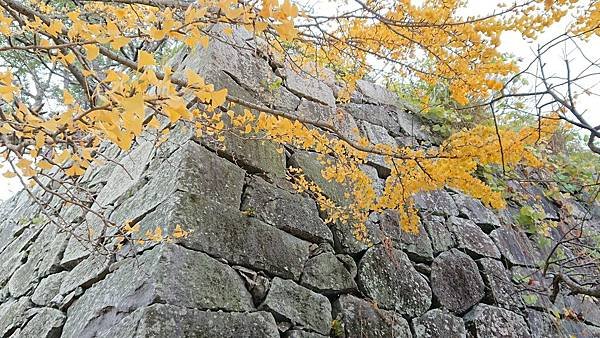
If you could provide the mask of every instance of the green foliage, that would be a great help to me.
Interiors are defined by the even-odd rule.
[[[524,302],[527,306],[530,306],[535,305],[538,300],[538,296],[534,294],[523,294],[521,296]]]
[[[544,211],[527,205],[520,208],[519,214],[516,217],[517,222],[522,226],[532,232],[536,232],[536,226],[539,222],[545,218],[545,214]]]
[[[333,337],[343,337],[344,335],[344,328],[341,320],[339,319],[335,319],[332,321],[331,328],[333,329],[331,329]]]

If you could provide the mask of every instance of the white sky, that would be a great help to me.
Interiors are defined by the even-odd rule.
[[[538,37],[537,41],[533,43],[525,41],[519,34],[510,32],[502,35],[502,42],[501,51],[513,54],[523,60],[523,65],[527,64],[534,56],[534,50],[538,44],[542,44],[563,32],[569,20],[566,19],[548,31]],[[464,15],[481,15],[490,13],[501,1],[495,0],[469,0],[468,10]],[[578,106],[581,111],[587,111],[586,116],[593,124],[600,124],[600,112],[593,110],[594,104],[598,105],[598,97],[583,96],[578,99]],[[0,175],[0,201],[5,200],[21,189],[18,179],[6,179]],[[550,73],[564,74],[564,67],[563,54],[561,49],[557,48],[555,54],[550,54],[545,60],[548,65],[547,68]],[[589,42],[581,45],[588,55],[594,57],[600,56],[600,40],[597,36]],[[333,2],[329,2],[318,1],[316,6],[325,10],[330,10],[334,8]],[[574,67],[582,67],[575,62]]]

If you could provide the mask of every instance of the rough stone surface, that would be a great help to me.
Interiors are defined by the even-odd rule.
[[[416,338],[427,337],[449,337],[466,338],[466,331],[462,319],[446,311],[439,309],[434,309],[427,312],[420,317],[413,320],[413,325]]]
[[[432,263],[431,274],[431,287],[437,299],[442,306],[461,315],[474,305],[478,303],[484,296],[484,284],[475,261],[467,255],[455,249],[453,249],[437,256]]]
[[[68,317],[64,326],[62,337],[75,337],[90,336],[108,329],[126,315],[139,307],[150,304],[155,301],[160,300],[169,304],[204,309],[220,309],[234,311],[244,311],[253,309],[251,296],[245,288],[241,279],[231,268],[211,258],[205,254],[185,249],[175,245],[157,247],[144,253],[139,258],[127,260],[115,271],[99,282],[95,284],[70,306],[67,312]]]
[[[459,212],[455,203],[449,193],[443,190],[435,190],[433,191],[418,193],[414,196],[415,206],[424,213],[443,216],[458,216]]]
[[[460,193],[455,195],[454,196],[454,200],[459,210],[460,216],[468,218],[478,225],[487,233],[500,226],[500,222],[497,216],[489,209],[484,207],[481,201]]]
[[[249,337],[258,337],[275,338],[279,337],[275,321],[271,315],[264,312],[242,313],[210,312],[163,304],[155,304],[150,306],[139,308],[130,315],[126,317],[113,327],[101,333],[99,337],[141,338],[164,337],[203,338],[221,337],[226,338]]]
[[[118,165],[114,169],[106,184],[99,193],[96,199],[96,203],[101,206],[105,206],[113,202],[123,194],[136,183],[142,175],[144,170],[150,159],[153,151],[153,144],[150,142],[144,142],[143,144],[133,149],[129,154],[125,154],[120,160]]]
[[[500,261],[489,258],[483,258],[477,261],[486,286],[486,296],[489,302],[493,304],[497,304],[502,307],[512,309],[523,305],[515,287],[509,275]]]
[[[40,281],[33,294],[30,300],[37,305],[42,306],[46,306],[55,296],[59,294],[60,287],[64,278],[65,278],[68,272],[64,271],[62,272],[50,275]]]
[[[436,255],[453,247],[456,246],[456,241],[452,232],[447,227],[445,218],[441,216],[429,215],[422,215],[421,220],[427,232],[431,239],[431,244],[433,251]]]
[[[531,337],[529,329],[523,317],[522,316],[508,310],[484,304],[479,304],[464,316],[465,325],[469,333],[475,337]]]
[[[299,279],[304,264],[308,257],[310,244],[272,226],[266,224],[252,217],[248,217],[238,210],[203,198],[192,194],[178,193],[142,220],[142,232],[169,224],[172,226],[165,229],[165,233],[173,231],[176,224],[186,225],[191,232],[188,237],[180,239],[181,243],[191,249],[202,251],[210,255],[221,257],[231,263],[267,271],[272,274],[285,278]]]
[[[330,329],[331,321],[331,305],[328,299],[324,296],[313,292],[291,281],[282,279],[277,277],[273,279],[270,290],[265,300],[259,308],[272,312],[275,317],[282,317],[296,325],[298,325],[322,334],[328,334]]]
[[[401,314],[414,317],[423,313],[431,306],[431,290],[425,278],[417,272],[404,252],[393,249],[387,249],[379,245],[369,249],[359,262],[358,271],[358,285],[362,292],[376,302],[382,309],[394,310]]]
[[[530,241],[527,237],[524,232],[507,227],[503,227],[493,231],[490,236],[494,241],[502,254],[511,264],[529,266],[536,266],[539,260],[539,255]]]
[[[430,239],[423,225],[419,224],[419,232],[416,234],[410,233],[402,230],[398,214],[396,211],[386,210],[380,216],[380,228],[383,235],[392,239],[397,245],[397,247],[407,252],[411,259],[418,262],[425,261],[431,261],[433,258],[433,251]]]
[[[350,295],[343,295],[333,304],[334,322],[332,330],[337,337],[343,337],[347,338],[364,336],[373,337],[403,337],[412,337],[408,323],[406,320],[395,312],[383,310],[378,308],[372,303]]]
[[[335,107],[335,98],[332,89],[312,76],[307,74],[302,74],[298,71],[293,69],[290,67],[286,67],[285,72],[285,83],[287,88],[292,92],[304,98],[322,103],[330,106]]]
[[[353,278],[352,271],[349,271],[342,261],[340,261],[332,252],[327,252],[310,258],[305,265],[301,280],[301,284],[320,293],[326,294],[333,294],[347,292],[356,289],[356,284]]]
[[[248,182],[244,192],[241,209],[250,215],[257,218],[266,223],[274,226],[298,237],[314,242],[333,242],[333,236],[331,232],[320,217],[316,203],[311,199],[299,194],[293,194],[287,191],[271,185],[259,178],[253,178]]]
[[[321,172],[324,167],[324,165],[315,153],[301,151],[299,152],[295,152],[291,157],[289,162],[293,166],[302,169],[307,178],[314,182],[322,189],[324,194],[335,202],[341,205],[346,205],[349,203],[348,199],[344,196],[345,190],[343,186],[336,182],[328,181],[323,177]],[[326,161],[331,159],[325,159]]]
[[[63,324],[66,317],[64,313],[58,310],[50,308],[42,308],[38,310],[36,309],[32,317],[23,328],[19,330],[13,335],[10,337],[19,338],[59,338],[61,334]]]
[[[454,217],[450,217],[448,221],[448,225],[455,237],[457,242],[458,248],[466,250],[471,255],[478,257],[490,257],[498,259],[500,258],[500,253],[492,240],[473,222],[464,218]]]

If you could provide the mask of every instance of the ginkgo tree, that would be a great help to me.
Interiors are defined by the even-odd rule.
[[[320,193],[320,188],[297,173],[292,173],[297,189],[311,191],[330,215],[330,221],[354,222],[357,237],[364,236],[364,223],[369,212],[390,209],[398,210],[405,231],[418,230],[418,217],[411,198],[416,192],[449,186],[461,190],[496,208],[505,205],[502,196],[473,175],[479,165],[542,165],[530,148],[547,140],[560,121],[554,114],[540,116],[540,123],[514,130],[497,125],[483,125],[456,133],[436,147],[428,149],[372,144],[365,138],[348,137],[333,121],[315,121],[233,96],[226,88],[217,88],[192,70],[178,75],[163,61],[174,48],[206,48],[216,36],[212,27],[219,24],[226,35],[239,28],[250,32],[273,61],[302,69],[332,69],[342,88],[337,98],[341,103],[349,99],[357,80],[383,70],[391,79],[414,78],[429,84],[443,83],[459,107],[488,100],[504,90],[506,79],[518,71],[515,62],[498,51],[502,32],[517,31],[529,39],[569,14],[580,17],[570,29],[584,38],[597,34],[600,6],[595,2],[530,0],[490,10],[489,16],[467,17],[458,14],[468,4],[460,0],[392,1],[350,1],[335,15],[314,12],[291,0],[199,0],[195,1],[173,0],[0,0],[0,153],[4,161],[3,176],[18,176],[29,191],[34,185],[60,199],[102,216],[88,206],[94,197],[77,180],[96,161],[103,160],[98,148],[107,141],[127,152],[144,132],[154,132],[168,138],[169,126],[184,120],[194,126],[197,136],[221,134],[228,124],[243,134],[259,133],[271,141],[321,153],[335,160],[327,162],[322,176],[349,186],[353,203],[338,207]],[[376,195],[371,180],[360,168],[370,154],[381,155],[392,169],[382,196]],[[129,233],[136,228],[130,224],[109,224]],[[422,109],[428,109],[429,97],[423,96]],[[47,183],[60,176],[58,184]]]

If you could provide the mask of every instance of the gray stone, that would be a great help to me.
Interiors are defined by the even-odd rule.
[[[334,320],[332,330],[333,335],[340,338],[363,337],[366,335],[369,337],[397,337],[399,338],[412,337],[408,322],[397,313],[380,309],[374,304],[359,298],[349,295],[342,295],[333,305]]]
[[[283,335],[284,338],[324,338],[329,337],[323,335],[312,332],[309,332],[301,330],[287,330]]]
[[[12,277],[16,270],[20,268],[27,258],[27,253],[25,250],[35,239],[40,230],[31,228],[26,228],[21,234],[6,246],[4,250],[0,254],[0,285],[5,285]],[[23,278],[30,278],[26,274]]]
[[[114,337],[127,338],[147,338],[170,337],[193,338],[207,338],[220,337],[225,338],[254,337],[279,338],[276,324],[271,314],[264,312],[243,313],[211,312],[163,304],[154,304],[147,307],[143,307],[138,309],[114,326],[98,334],[98,338],[110,338]]]
[[[154,147],[153,142],[145,142],[133,148],[130,153],[123,155],[118,164],[114,169],[105,186],[100,191],[95,201],[99,206],[107,206],[123,195],[127,190],[136,184],[142,175],[152,155]]]
[[[380,144],[389,146],[393,147],[397,147],[397,143],[394,137],[390,136],[385,128],[381,126],[369,123],[370,122],[362,121],[359,124],[360,128],[371,144],[376,145]]]
[[[413,320],[413,325],[416,338],[435,337],[449,337],[466,338],[466,331],[462,319],[453,315],[445,310],[438,309],[434,309],[429,311],[420,317]]]
[[[309,259],[305,265],[301,280],[301,284],[317,292],[324,294],[334,294],[348,292],[356,289],[356,284],[353,278],[352,272],[347,269],[344,264],[331,252],[325,252]]]
[[[14,273],[8,283],[9,291],[14,298],[30,293],[40,279],[59,270],[58,264],[67,242],[67,234],[59,231],[58,227],[52,224],[46,224],[30,248],[26,263],[21,265]]]
[[[386,182],[385,181],[385,180],[380,178],[378,174],[378,172],[376,168],[372,166],[364,164],[362,164],[358,166],[367,176],[370,180],[371,178],[372,185],[374,189],[377,196],[382,196],[384,192]]]
[[[43,308],[39,309],[35,309],[35,314],[27,323],[23,328],[12,336],[10,337],[19,338],[59,338],[61,334],[63,324],[66,318],[62,311],[51,308]]]
[[[331,305],[325,296],[315,293],[291,281],[275,277],[272,281],[271,288],[265,300],[259,308],[272,312],[276,318],[282,318],[286,320],[310,330],[323,334],[329,334],[331,322]]]
[[[27,319],[27,310],[33,307],[28,297],[22,297],[17,300],[15,299],[10,299],[6,302],[0,303],[0,337],[6,337],[8,333],[21,326]]]
[[[157,227],[163,227],[163,233],[168,234],[173,233],[175,226],[179,225],[190,232],[189,236],[178,240],[186,247],[204,252],[212,256],[220,257],[234,264],[265,271],[272,275],[298,280],[305,262],[308,258],[310,243],[299,239],[281,230],[266,224],[255,218],[245,216],[236,208],[231,208],[196,195],[185,193],[175,193],[169,200],[162,204],[153,212],[140,221],[142,235],[147,230],[153,230]]]
[[[496,244],[496,245],[502,254],[511,264],[529,266],[536,266],[540,258],[538,253],[534,248],[532,244],[525,234],[524,232],[507,227],[503,227],[493,231],[490,235]]]
[[[433,251],[436,255],[449,249],[456,246],[456,242],[452,233],[446,225],[446,221],[443,216],[427,215],[421,215],[421,221],[431,239],[431,243]]]
[[[335,107],[335,98],[332,89],[318,79],[310,75],[291,68],[292,67],[286,66],[285,69],[285,86],[293,93],[301,97],[309,99],[330,106]]]
[[[345,223],[338,221],[331,225],[331,229],[334,237],[334,244],[336,251],[348,254],[357,254],[366,250],[372,245],[375,245],[381,243],[382,234],[381,234],[378,223],[378,215],[372,213],[364,224],[367,231],[365,239],[357,239],[354,234],[356,227],[356,222],[350,221]]]
[[[233,269],[203,253],[193,251],[174,245],[164,244],[145,252],[141,256],[124,261],[119,268],[91,287],[69,307],[67,320],[64,326],[62,337],[86,337],[107,330],[133,310],[157,301],[179,306],[203,309],[238,311],[253,310],[251,296],[244,286],[243,282]]]
[[[475,199],[469,196],[460,193],[453,196],[458,209],[459,207],[460,216],[465,217],[471,220],[482,228],[487,234],[500,226],[500,222],[497,216],[492,211],[485,207],[483,205],[480,200]]]
[[[271,185],[261,179],[253,176],[247,183],[244,192],[241,208],[244,211],[250,216],[256,217],[266,223],[274,226],[298,237],[304,239],[314,242],[333,242],[333,236],[331,232],[320,217],[316,203],[311,199],[302,195],[289,192]]]
[[[544,277],[541,270],[519,266],[513,266],[510,271],[511,279],[515,284],[517,295],[527,307],[542,309],[552,308],[554,304],[551,300],[547,291],[551,288],[552,279],[549,275]]]
[[[361,291],[376,302],[382,309],[394,310],[398,313],[412,317],[418,316],[425,312],[430,307],[432,293],[426,279],[416,271],[405,253],[398,250],[377,245],[369,249],[359,262],[358,271],[358,285]]]
[[[469,220],[457,217],[450,217],[448,221],[448,226],[452,231],[457,242],[458,248],[467,250],[465,251],[476,258],[483,257],[488,257],[500,259],[500,253],[492,240],[473,222]]]
[[[396,116],[400,129],[404,134],[409,136],[417,140],[422,141],[426,141],[430,143],[433,141],[433,137],[430,132],[426,126],[426,124],[413,113],[402,111],[397,111]]]
[[[126,221],[138,219],[151,210],[155,208],[177,190],[190,192],[223,204],[236,206],[240,205],[245,172],[237,166],[209,151],[200,145],[192,141],[187,141],[174,154],[162,162],[155,164],[157,168],[151,174],[150,181],[111,214],[111,220],[120,225]]]
[[[398,103],[398,99],[397,95],[391,92],[385,88],[381,86],[368,81],[362,80],[358,80],[356,83],[356,88],[358,92],[360,98],[364,101],[369,103],[389,105],[394,105]]]
[[[293,114],[300,118],[305,119],[316,122],[324,123],[331,122],[332,117],[335,115],[335,107],[318,103],[313,101],[302,98],[296,110]]]
[[[521,300],[513,283],[506,270],[500,261],[488,258],[483,258],[477,261],[486,286],[486,297],[489,302],[509,309],[516,308],[523,306]]]
[[[526,316],[526,320],[531,331],[531,337],[536,338],[558,337],[562,335],[559,331],[559,325],[556,324],[557,320],[546,313],[529,309],[525,310]]]
[[[397,120],[397,110],[394,106],[384,105],[362,104],[348,103],[343,106],[343,109],[356,119],[358,123],[361,120],[386,128],[389,134],[393,136],[405,136],[404,132],[400,127]]]
[[[421,262],[433,260],[433,251],[430,239],[423,225],[419,223],[419,232],[415,234],[402,230],[402,229],[397,211],[391,210],[385,210],[380,216],[380,226],[382,234],[392,239],[397,247],[407,252],[408,256],[414,261]]]
[[[600,337],[600,328],[596,326],[588,325],[582,322],[571,320],[562,320],[558,325],[558,329],[560,333],[569,337],[582,337],[584,338],[591,337],[595,338]]]
[[[80,287],[88,287],[92,284],[102,279],[107,273],[113,257],[107,253],[103,254],[96,254],[87,258],[80,263],[63,278],[59,291],[60,294],[65,295],[70,293]]]
[[[528,327],[523,317],[515,313],[508,310],[484,304],[477,304],[470,312],[465,315],[463,319],[468,332],[475,337],[531,337]]]
[[[443,190],[434,190],[432,191],[420,192],[413,196],[416,207],[423,213],[444,216],[458,216],[459,213],[456,205],[449,193]]]
[[[69,272],[63,271],[58,273],[50,275],[41,280],[37,286],[30,300],[37,305],[42,306],[47,306],[54,297],[59,294],[60,287],[64,278],[65,278],[68,273]]]
[[[104,212],[97,210],[93,210],[94,212],[87,212],[84,218],[84,222],[79,225],[72,230],[68,242],[59,265],[68,269],[72,269],[76,265],[89,256],[94,250],[94,248],[100,236],[107,233],[107,227],[102,218],[95,214],[95,212],[104,217],[108,218],[108,211]]]
[[[587,297],[583,295],[560,295],[557,299],[555,303],[556,306],[561,309],[570,309],[579,314],[586,322],[596,326],[600,326],[600,299],[592,297]]]
[[[350,203],[349,199],[345,196],[346,190],[341,184],[334,181],[329,181],[325,179],[321,173],[325,166],[319,158],[317,154],[303,151],[297,151],[290,157],[290,165],[294,167],[302,169],[304,175],[320,187],[325,195],[338,205],[347,205]],[[322,161],[329,162],[334,159],[326,158]]]
[[[440,304],[444,307],[459,314],[463,313],[476,304],[484,297],[484,284],[478,270],[477,264],[467,255],[455,249],[451,249],[450,251],[444,252],[437,256],[433,261],[431,275],[431,287]]]

